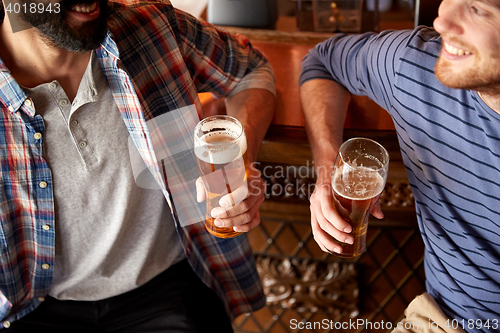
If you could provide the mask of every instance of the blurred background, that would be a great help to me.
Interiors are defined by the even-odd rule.
[[[436,16],[440,0],[312,0],[308,1],[296,0],[170,0],[174,6],[217,25],[252,28],[271,29],[281,31],[352,32],[378,31],[389,29],[405,29],[420,25],[431,25]]]

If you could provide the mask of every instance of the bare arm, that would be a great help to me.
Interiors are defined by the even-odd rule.
[[[331,188],[331,174],[338,150],[343,141],[343,128],[351,95],[347,90],[337,83],[331,80],[321,79],[306,81],[300,88],[300,93],[308,138],[312,148],[317,176],[316,187],[310,199],[311,205],[311,225],[314,238],[322,250],[326,252],[342,252],[342,247],[333,241],[333,237],[343,242],[351,242],[354,238],[348,234],[352,230],[351,226],[338,215],[333,205],[333,198]]]
[[[323,79],[318,79],[305,82],[300,88],[300,94],[303,112],[304,112],[306,129],[312,149],[319,180],[323,181],[330,176],[329,172],[333,166],[338,149],[343,141],[343,130],[349,102],[351,97],[349,92],[335,81]]]
[[[237,93],[226,99],[226,106],[227,114],[236,118],[243,124],[247,139],[249,164],[255,162],[260,145],[270,125],[274,115],[275,105],[275,96],[269,90],[252,88],[244,90]]]
[[[305,117],[306,129],[313,153],[317,175],[316,188],[310,199],[311,205],[311,226],[315,240],[323,251],[341,253],[342,247],[333,241],[333,238],[345,243],[352,243],[353,237],[349,234],[352,230],[352,226],[339,216],[334,207],[331,184],[331,175],[338,150],[343,141],[343,128],[351,96],[346,89],[334,81],[323,79],[316,79],[305,82],[301,87],[300,91],[302,106]],[[378,203],[371,212],[376,218],[382,218],[383,214]]]

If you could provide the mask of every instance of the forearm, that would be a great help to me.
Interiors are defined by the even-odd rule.
[[[300,93],[305,120],[305,126],[313,154],[315,166],[319,181],[329,181],[330,173],[334,164],[336,155],[339,148],[343,141],[343,129],[347,112],[348,105],[351,97],[350,93],[343,87],[334,81],[322,79],[308,80],[300,86]]]
[[[240,91],[226,98],[226,110],[227,114],[236,118],[243,124],[247,140],[247,146],[248,158],[250,163],[255,162],[257,158],[258,151],[273,118],[275,107],[275,97],[273,93],[266,89],[253,88]]]

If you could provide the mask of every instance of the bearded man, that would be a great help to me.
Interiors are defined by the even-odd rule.
[[[388,31],[352,36],[336,36],[318,45],[303,60],[300,92],[309,136],[318,172],[317,186],[311,198],[311,221],[314,238],[325,252],[342,253],[342,243],[353,243],[352,226],[339,216],[333,205],[329,174],[342,141],[343,126],[351,94],[367,96],[387,110],[393,119],[408,177],[414,195],[418,221],[425,247],[426,293],[412,301],[405,312],[408,325],[402,324],[395,332],[423,331],[428,332],[498,332],[500,314],[500,138],[500,1],[443,0],[433,29],[421,26],[412,31]],[[371,213],[378,218],[384,217],[378,206]]]
[[[259,309],[266,302],[245,233],[260,223],[258,208],[264,198],[263,183],[259,177],[249,184],[246,197],[238,202],[231,201],[216,218],[218,223],[244,234],[230,239],[219,239],[208,233],[196,214],[197,196],[203,201],[204,190],[195,185],[196,177],[190,172],[197,167],[192,152],[194,126],[204,116],[197,93],[206,92],[225,98],[227,113],[240,120],[246,133],[248,161],[254,162],[260,144],[273,116],[275,87],[272,69],[265,57],[242,36],[229,34],[172,7],[168,0],[110,2],[103,0],[22,1],[18,3],[4,0],[0,16],[0,165],[0,315],[2,327],[14,332],[33,332],[45,329],[56,332],[232,332],[231,320],[240,314]]]

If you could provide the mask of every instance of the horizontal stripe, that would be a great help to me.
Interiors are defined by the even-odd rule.
[[[339,37],[335,37],[316,46],[304,59],[300,84],[314,77],[329,77],[345,86],[352,94],[366,95],[388,111],[392,117],[396,129],[402,157],[415,200],[418,222],[425,245],[425,267],[429,292],[436,298],[445,312],[453,318],[474,318],[486,320],[500,317],[499,280],[500,248],[498,240],[500,235],[500,184],[497,180],[500,176],[500,116],[487,107],[474,91],[456,90],[443,86],[434,75],[434,67],[441,50],[441,37],[432,29],[421,27],[411,31],[401,31]]]

